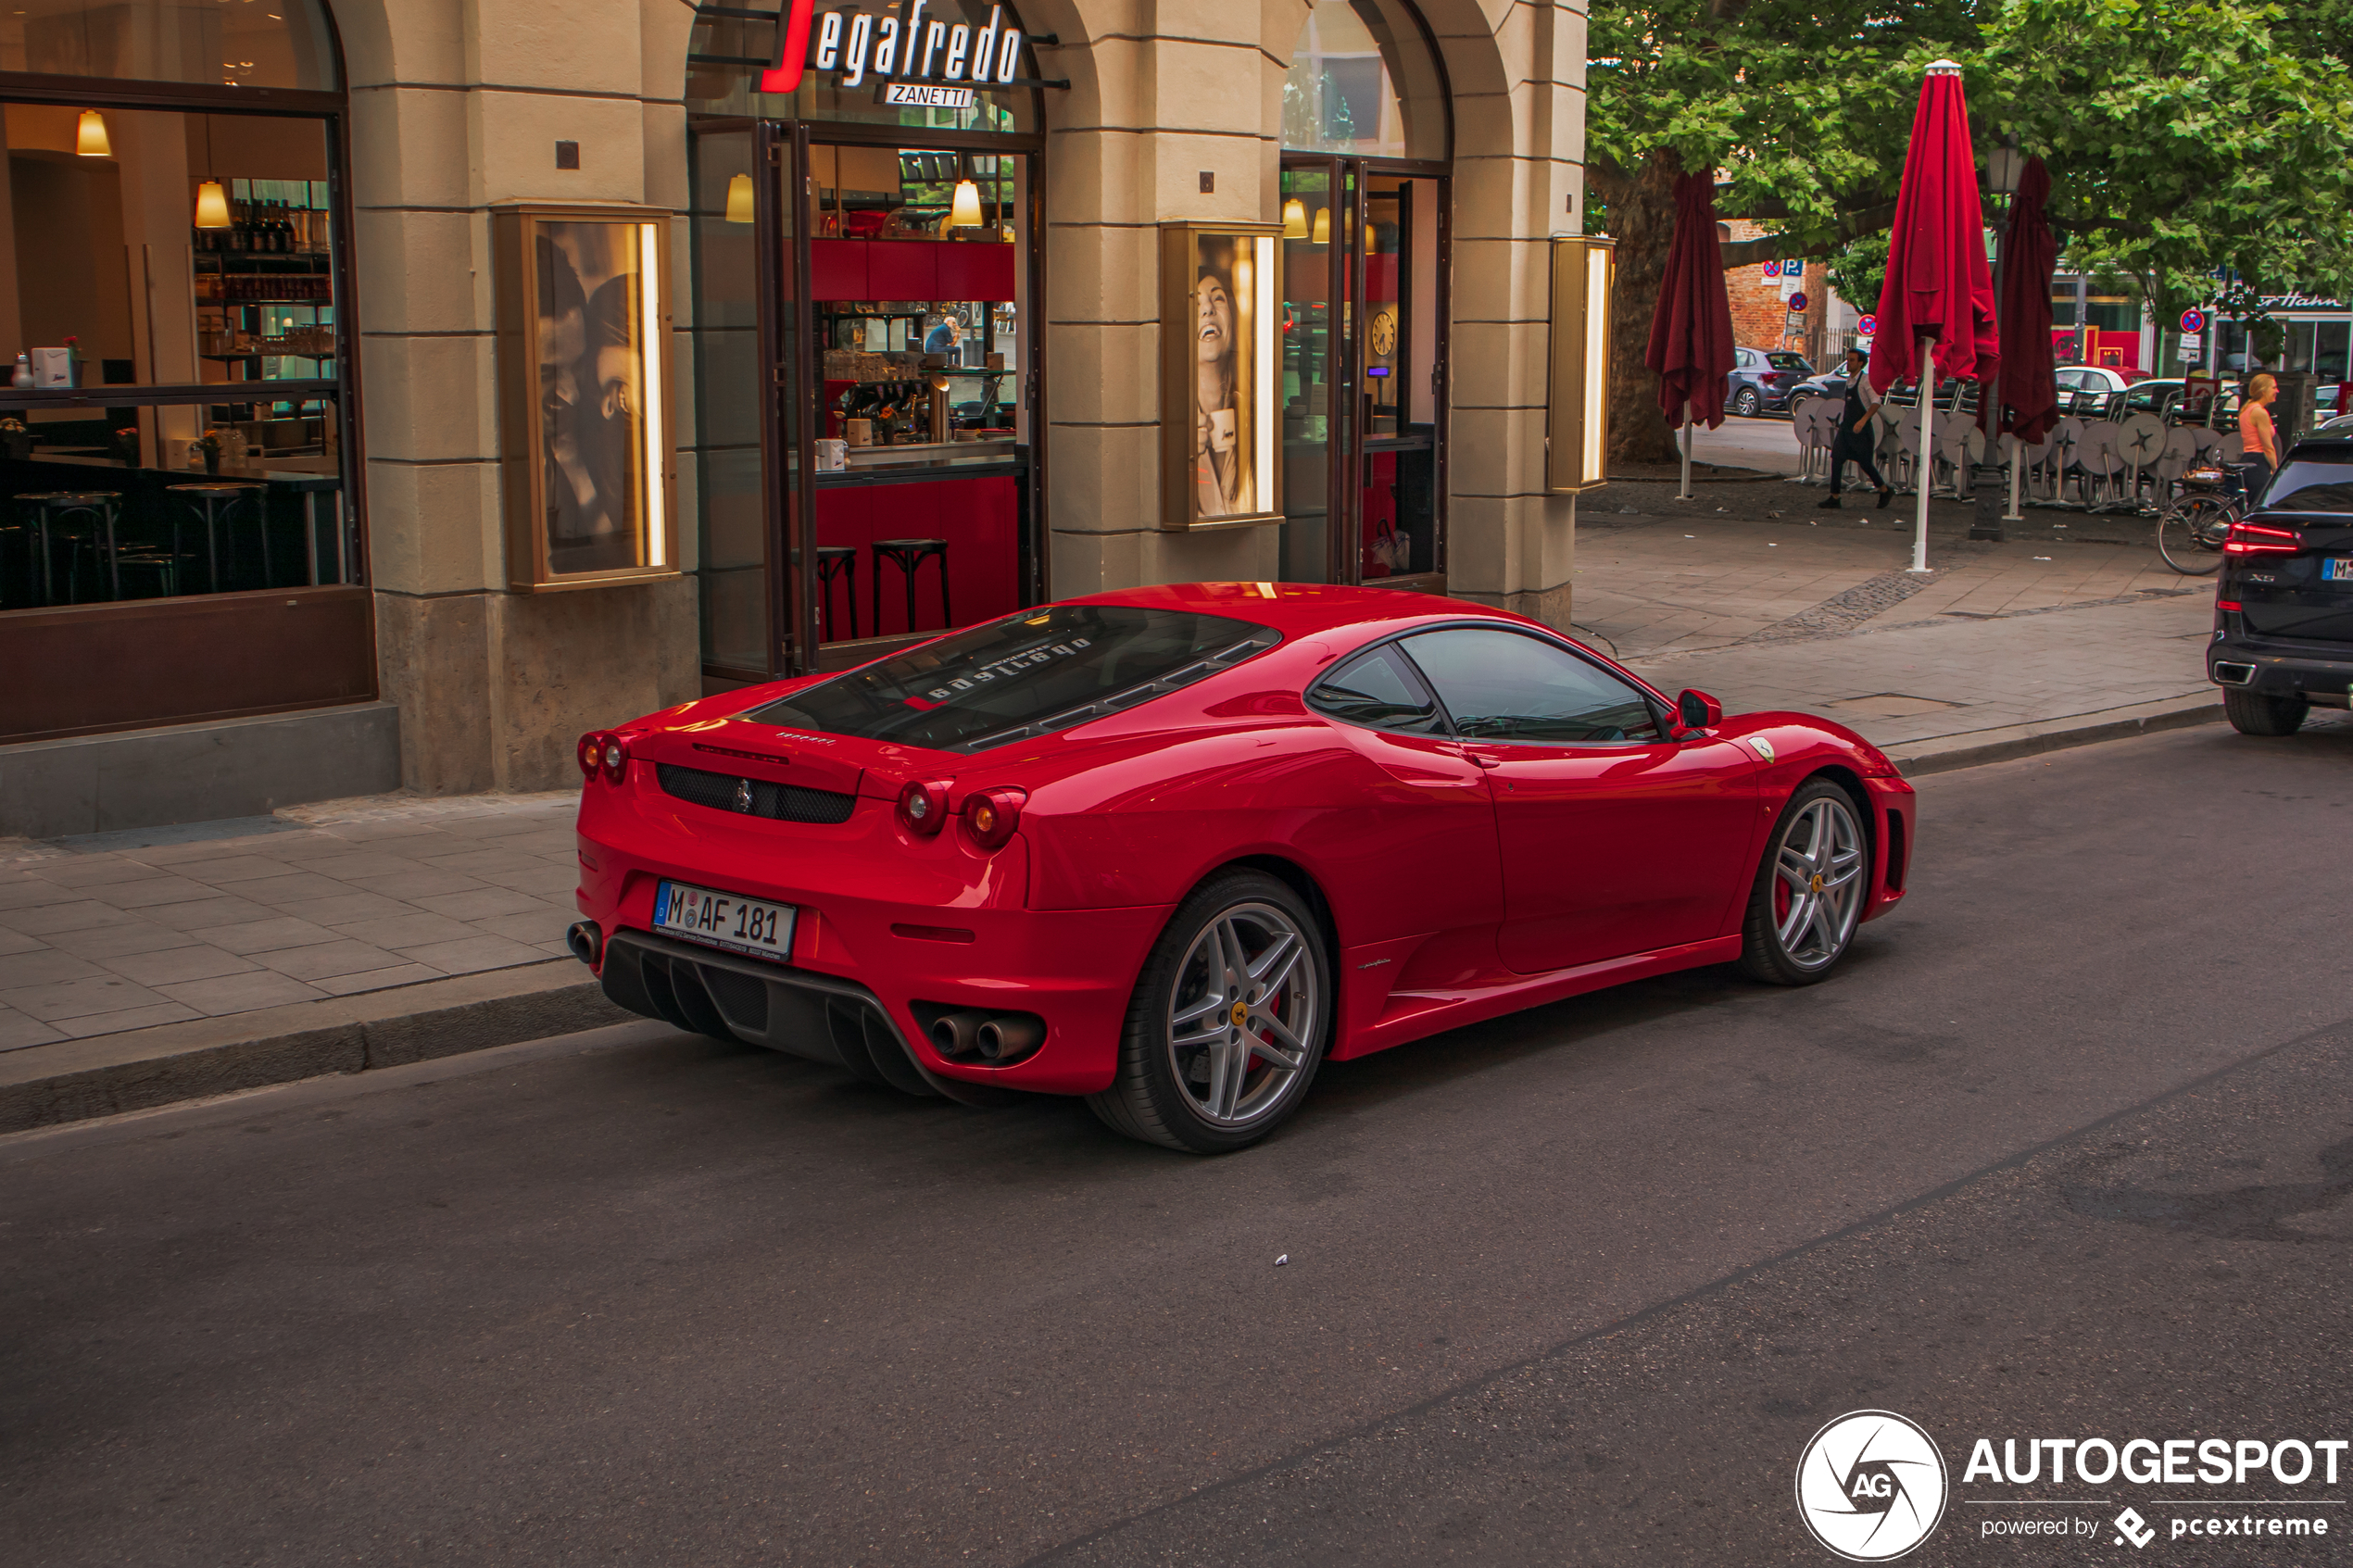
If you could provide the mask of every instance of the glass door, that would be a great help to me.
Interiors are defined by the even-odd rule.
[[[1373,169],[1362,178],[1361,307],[1358,312],[1359,418],[1357,581],[1441,591],[1444,581],[1441,463],[1445,320],[1445,180],[1384,173]]]
[[[1343,159],[1320,157],[1286,159],[1280,174],[1284,232],[1283,390],[1283,493],[1286,520],[1280,528],[1279,571],[1283,581],[1321,583],[1349,580],[1337,546],[1345,535],[1347,495],[1335,477],[1347,471],[1343,454],[1353,449],[1353,377],[1347,365],[1352,347],[1348,311],[1348,281],[1341,261],[1347,256],[1350,215]],[[1331,516],[1335,496],[1340,500],[1341,518]]]
[[[1285,499],[1280,566],[1284,580],[1374,583],[1441,592],[1445,582],[1443,439],[1447,298],[1446,180],[1349,157],[1289,156],[1282,169],[1285,269]]]

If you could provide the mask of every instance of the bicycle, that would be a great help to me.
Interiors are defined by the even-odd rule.
[[[2184,475],[2185,492],[2169,503],[2157,521],[2157,544],[2161,557],[2174,571],[2187,575],[2208,575],[2220,569],[2222,546],[2232,525],[2246,515],[2250,502],[2243,484],[2232,485],[2224,470],[2210,469],[2194,470]]]

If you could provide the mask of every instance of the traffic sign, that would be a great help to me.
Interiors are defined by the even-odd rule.
[[[1858,333],[1867,336],[1876,335],[1876,315],[1865,314],[1858,319],[1856,329]]]
[[[1802,291],[1791,295],[1788,303],[1788,308],[1793,313],[1804,313],[1807,307],[1807,297]]]
[[[1762,264],[1762,270],[1763,276],[1768,279],[1780,277],[1781,270],[1781,263],[1778,260],[1768,260]]]
[[[2185,333],[2196,333],[2202,332],[2206,324],[2206,318],[2201,310],[2192,307],[2183,313],[2180,322],[2181,331]]]

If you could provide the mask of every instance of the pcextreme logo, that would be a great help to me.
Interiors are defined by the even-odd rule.
[[[1934,1530],[1945,1510],[1949,1483],[1942,1454],[1922,1427],[1894,1412],[1867,1410],[1841,1415],[1816,1433],[1801,1456],[1796,1477],[1796,1498],[1801,1519],[1820,1544],[1839,1557],[1859,1562],[1887,1562],[1912,1550]]]

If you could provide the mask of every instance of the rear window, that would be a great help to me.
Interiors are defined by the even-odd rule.
[[[2346,515],[2353,515],[2353,461],[2325,461],[2293,456],[2265,489],[2261,504],[2263,510]]]
[[[1136,706],[1238,663],[1280,640],[1270,628],[1224,617],[1120,605],[1063,605],[994,621],[803,690],[745,717],[776,726],[972,753],[1061,729]]]
[[[1777,352],[1768,354],[1765,357],[1773,368],[1785,370],[1793,370],[1807,376],[1814,374],[1813,368],[1800,356],[1794,353]]]

